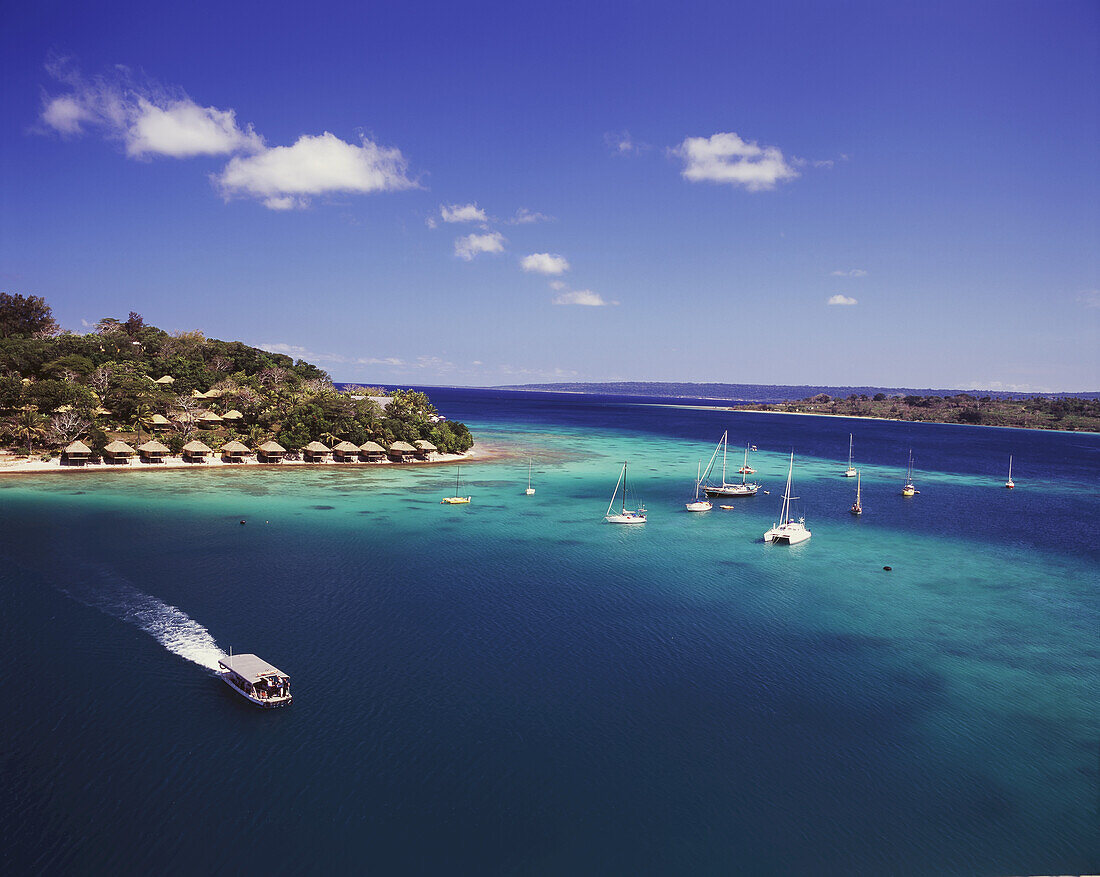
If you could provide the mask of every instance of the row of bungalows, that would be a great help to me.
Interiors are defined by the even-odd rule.
[[[316,440],[300,450],[305,462],[325,462],[330,456],[338,462],[382,462],[387,459],[396,462],[428,461],[438,449],[431,443],[420,439],[414,446],[402,441],[394,442],[388,450],[372,440],[358,446],[346,441],[341,442],[331,449]],[[135,448],[120,440],[111,441],[103,450],[103,462],[114,465],[128,465],[135,456],[143,463],[152,464],[162,463],[172,455],[171,449],[155,438]],[[219,450],[222,459],[228,462],[242,463],[255,454],[260,463],[279,463],[287,456],[287,449],[272,440],[261,444],[254,452],[244,444],[236,440],[225,443]],[[65,465],[84,465],[93,457],[93,451],[81,441],[75,441],[62,451],[61,462]],[[204,463],[216,452],[202,441],[192,440],[183,446],[181,455],[184,461],[191,463]]]

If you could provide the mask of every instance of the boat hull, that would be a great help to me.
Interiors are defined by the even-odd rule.
[[[220,678],[236,693],[254,705],[262,709],[273,709],[286,706],[292,702],[293,696],[289,695],[284,697],[258,698],[237,686],[231,679],[227,673],[219,673]]]
[[[759,485],[726,485],[719,487],[705,487],[704,491],[707,496],[738,497],[742,497],[755,496],[759,489]]]
[[[764,534],[764,542],[770,544],[777,544],[794,545],[811,539],[811,532],[803,527],[797,527],[788,525],[784,525],[779,527],[774,527]]]
[[[525,490],[525,495],[531,496],[530,495],[535,495],[535,489],[533,488],[529,488]]]
[[[703,512],[711,510],[713,507],[710,502],[702,501],[698,501],[694,502],[690,502],[685,505],[686,510],[690,512]]]
[[[853,468],[848,468],[844,473],[845,477],[856,477],[857,473],[857,470]]]
[[[618,524],[646,524],[646,516],[635,514],[620,514],[618,515],[609,515],[605,516],[605,521],[609,523]]]
[[[453,505],[458,504],[469,504],[471,501],[471,497],[449,497],[441,500],[441,504],[449,504]]]

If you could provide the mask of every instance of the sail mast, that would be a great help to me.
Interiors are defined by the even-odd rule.
[[[852,467],[852,452],[853,434],[850,434],[849,456],[848,469],[850,470]]]
[[[606,514],[610,515],[617,494],[620,483],[621,483],[626,470],[626,464],[624,461],[624,466],[617,481],[615,489],[607,510]]]
[[[726,458],[728,442],[728,430],[724,432],[722,440],[723,452],[723,458],[722,481],[723,487],[726,483]]]

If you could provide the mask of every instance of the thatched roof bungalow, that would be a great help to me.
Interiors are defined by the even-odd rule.
[[[417,452],[417,456],[425,460],[430,459],[430,454],[438,452],[437,446],[426,440],[418,440],[414,442]]]
[[[101,406],[100,406],[93,410],[93,416],[103,416],[110,415],[113,413],[111,410]]]
[[[91,449],[81,441],[77,440],[68,445],[62,452],[61,459],[61,463],[67,465],[83,465],[88,462],[92,454]]]
[[[359,447],[347,441],[342,441],[333,447],[333,453],[336,460],[343,462],[354,462],[358,461]]]
[[[333,451],[323,444],[317,441],[312,441],[301,449],[304,460],[308,462],[324,462]]]
[[[184,461],[195,463],[205,463],[207,456],[213,453],[212,449],[203,442],[196,440],[192,440],[182,447]]]
[[[411,462],[415,458],[416,448],[406,442],[400,441],[395,441],[390,447],[388,452],[390,459],[396,462]]]
[[[172,424],[167,418],[160,414],[154,414],[148,423],[150,430],[155,431],[170,428]]]
[[[384,460],[386,456],[386,450],[376,442],[368,441],[359,447],[360,458],[368,462],[380,462]]]
[[[286,453],[286,449],[273,440],[270,440],[260,445],[257,449],[257,453],[259,461],[265,463],[276,463],[281,462]]]
[[[105,462],[120,465],[129,465],[130,460],[136,453],[135,449],[126,443],[119,440],[115,440],[108,444],[104,449],[103,456]]]
[[[236,409],[232,409],[221,416],[223,421],[235,422],[244,419],[244,414]]]
[[[223,422],[223,418],[212,411],[207,410],[200,413],[197,417],[198,422],[205,426],[212,426],[220,424]]]
[[[247,446],[236,440],[225,443],[220,449],[223,457],[227,462],[238,463],[244,462],[245,458],[252,455],[252,451]]]
[[[175,379],[169,375],[165,375],[160,378],[155,380],[154,383],[165,386],[169,386],[175,382]]]
[[[156,440],[151,440],[137,447],[142,462],[147,463],[162,463],[166,457],[171,456],[171,450],[162,443]]]

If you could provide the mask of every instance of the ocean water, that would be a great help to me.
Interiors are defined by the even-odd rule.
[[[0,865],[5,873],[677,874],[934,874],[1085,873],[1100,868],[1100,436],[742,413],[636,404],[633,400],[436,389],[432,399],[499,454],[461,467],[470,506],[439,505],[454,488],[454,467],[76,474],[0,478],[0,684],[8,714],[0,726]],[[765,493],[701,515],[684,512],[696,469],[728,428],[732,450],[749,441]],[[255,652],[292,675],[295,703],[285,710],[257,711],[216,680],[209,669],[230,649]],[[795,492],[814,538],[795,548],[764,546],[760,537],[776,518],[790,451],[795,451]],[[615,527],[601,522],[623,459],[651,515],[645,527]],[[843,478],[850,431],[863,475],[864,517],[849,516],[855,480]],[[920,496],[899,496],[910,447]],[[1010,453],[1017,490],[1003,489]],[[531,459],[536,495],[522,495]]]

